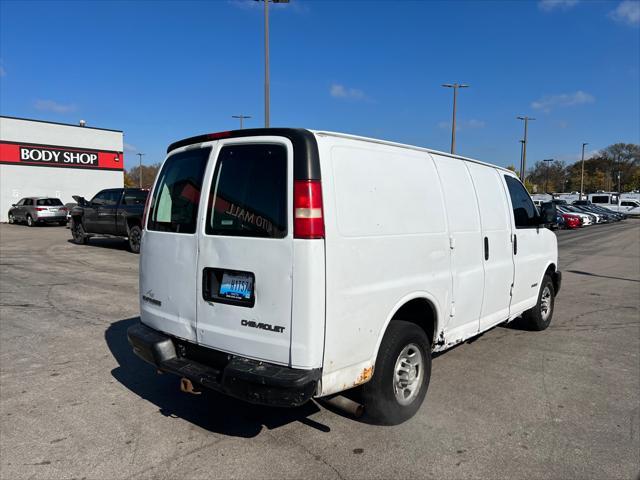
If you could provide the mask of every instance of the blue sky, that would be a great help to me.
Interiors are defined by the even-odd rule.
[[[501,165],[518,164],[523,124],[514,117],[524,114],[535,117],[529,132],[528,162],[552,157],[572,162],[578,159],[582,142],[589,142],[592,151],[616,142],[640,143],[640,2],[633,0],[604,2],[571,0],[515,1],[419,1],[351,2],[294,0],[288,5],[271,5],[271,125],[340,131],[398,141],[448,151],[450,139],[451,91],[440,86],[444,82],[463,82],[472,85],[459,93],[457,152]],[[137,152],[145,152],[145,164],[162,161],[167,144],[187,136],[236,128],[235,114],[253,115],[246,127],[263,127],[263,5],[252,1],[28,2],[0,1],[0,114],[72,123],[84,118],[89,125],[125,130],[126,165],[135,165]]]

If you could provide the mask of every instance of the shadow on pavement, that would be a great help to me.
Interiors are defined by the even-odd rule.
[[[567,272],[568,272],[580,275],[592,276],[602,278],[617,280],[625,281],[636,282],[640,283],[640,280],[636,279],[632,279],[619,277],[610,276],[606,275],[596,274],[588,272],[581,271],[575,270],[567,270]]]
[[[93,247],[106,248],[115,250],[119,250],[128,251],[128,243],[126,239],[119,238],[99,237],[92,237],[86,244],[82,245],[77,245],[79,247]],[[76,245],[72,238],[67,241],[75,245]]]
[[[248,438],[258,435],[264,427],[274,429],[297,421],[324,432],[330,432],[329,427],[307,418],[311,415],[320,411],[319,407],[312,401],[300,407],[291,409],[266,407],[249,404],[212,391],[204,390],[202,394],[197,396],[184,393],[179,390],[179,378],[171,374],[158,375],[152,366],[138,358],[133,352],[127,340],[126,333],[128,327],[138,322],[139,316],[113,322],[105,332],[105,340],[119,366],[112,370],[113,377],[132,392],[158,406],[160,413],[165,416],[178,417],[209,431],[225,435]]]

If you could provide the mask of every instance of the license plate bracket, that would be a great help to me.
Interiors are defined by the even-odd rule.
[[[203,269],[203,286],[202,291],[204,300],[212,302],[241,306],[251,308],[255,305],[255,275],[251,272],[207,267]]]

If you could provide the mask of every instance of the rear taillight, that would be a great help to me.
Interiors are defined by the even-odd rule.
[[[320,180],[296,180],[294,183],[294,238],[309,239],[323,239],[325,234],[324,226],[321,184]]]
[[[36,211],[46,211],[49,210],[45,207],[36,207]]]

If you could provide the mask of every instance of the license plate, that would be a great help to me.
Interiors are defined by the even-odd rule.
[[[225,298],[237,300],[250,300],[252,296],[253,284],[253,278],[249,275],[235,274],[223,273],[222,279],[219,290],[219,296]]]

